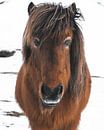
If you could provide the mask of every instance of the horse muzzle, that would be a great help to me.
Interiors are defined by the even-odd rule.
[[[56,88],[51,88],[49,87],[45,84],[44,83],[41,87],[41,101],[43,106],[48,107],[53,107],[57,105],[59,102],[60,104],[60,102],[62,98],[64,89],[63,85],[60,85],[60,84],[55,87]]]

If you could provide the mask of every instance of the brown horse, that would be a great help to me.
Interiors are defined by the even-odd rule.
[[[29,18],[23,37],[23,57],[24,61],[22,66],[18,74],[16,86],[16,98],[18,103],[25,113],[29,120],[32,130],[76,130],[80,119],[81,113],[88,101],[90,93],[90,85],[91,81],[90,76],[84,53],[83,41],[83,37],[80,29],[76,21],[77,20],[83,17],[79,10],[74,3],[67,7],[63,7],[62,4],[40,4],[36,6],[31,2],[28,7]]]

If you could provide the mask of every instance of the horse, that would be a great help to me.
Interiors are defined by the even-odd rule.
[[[91,90],[91,78],[88,66],[86,61],[84,47],[84,40],[82,32],[80,27],[77,21],[84,18],[79,8],[77,8],[75,3],[73,3],[67,7],[63,6],[62,3],[57,4],[55,3],[44,3],[36,5],[31,2],[28,6],[28,12],[29,18],[27,22],[23,36],[22,52],[23,58],[23,63],[18,74],[16,84],[15,94],[16,100],[28,119],[30,126],[32,130],[77,130],[80,121],[81,113],[87,105],[89,98]]]

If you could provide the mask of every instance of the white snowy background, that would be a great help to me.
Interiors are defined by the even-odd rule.
[[[16,50],[16,52],[13,57],[5,58],[0,58],[0,130],[20,130],[18,129],[30,130],[27,118],[24,116],[17,117],[15,116],[10,116],[11,113],[11,115],[15,112],[22,112],[18,105],[15,101],[14,95],[16,79],[17,75],[8,73],[9,74],[3,74],[3,72],[18,72],[20,67],[22,63],[22,57],[20,49],[22,48],[22,37],[26,24],[28,17],[27,9],[29,2],[32,2],[29,0],[6,0],[4,4],[0,4],[0,50],[10,50],[8,51]],[[51,1],[52,0],[49,1],[57,3],[62,2],[63,5],[67,6],[71,4],[72,2],[76,2],[77,7],[81,9],[81,11],[84,15],[85,21],[81,21],[79,22],[82,28],[83,36],[84,34],[85,47],[86,57],[89,68],[92,76],[99,76],[99,78],[93,77],[92,78],[92,89],[91,94],[88,105],[82,113],[81,122],[80,120],[79,130],[104,130],[104,0],[55,0]],[[49,2],[48,0],[31,0],[36,4],[45,2]],[[3,1],[1,0],[0,0],[1,3]]]

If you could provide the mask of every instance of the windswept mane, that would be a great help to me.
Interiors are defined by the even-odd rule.
[[[36,36],[41,39],[43,40],[50,36],[54,38],[58,36],[59,35],[61,31],[65,30],[65,28],[70,27],[74,30],[77,28],[78,28],[76,21],[76,19],[80,18],[82,17],[83,19],[83,17],[82,14],[81,14],[79,9],[77,9],[75,4],[74,4],[71,6],[67,7],[63,7],[61,3],[57,4],[59,5],[54,4],[50,4],[48,3],[46,4],[40,4],[36,6],[35,5],[29,19],[29,23],[27,23],[31,26],[29,27],[33,27],[31,29],[31,35]]]

